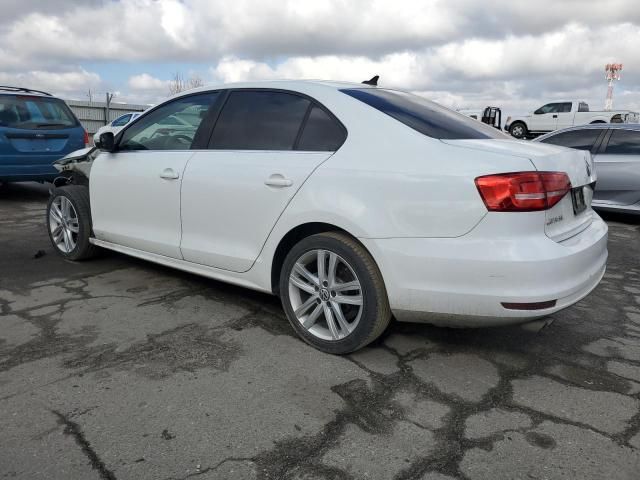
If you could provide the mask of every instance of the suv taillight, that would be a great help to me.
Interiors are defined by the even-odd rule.
[[[571,189],[571,184],[567,174],[563,172],[517,172],[477,177],[475,182],[481,196],[488,210],[505,212],[546,210],[557,204]]]
[[[87,131],[85,128],[84,133],[84,142],[85,146],[89,145],[89,136]]]

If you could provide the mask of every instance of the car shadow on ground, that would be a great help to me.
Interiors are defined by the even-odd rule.
[[[612,212],[596,211],[605,221],[610,222],[617,222],[632,225],[640,225],[640,215],[634,215],[616,212]]]
[[[5,202],[12,202],[16,203],[27,202],[41,202],[46,199],[49,195],[50,188],[52,188],[52,184],[48,183],[27,182],[13,183],[4,183],[0,182],[0,201]]]

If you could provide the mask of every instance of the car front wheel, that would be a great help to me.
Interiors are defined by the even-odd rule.
[[[285,259],[280,278],[280,289],[283,306],[289,320],[296,332],[308,343],[322,351],[334,354],[346,354],[362,348],[380,336],[389,324],[391,316],[386,290],[379,270],[372,257],[361,244],[348,235],[337,232],[328,232],[307,237],[294,246]]]
[[[69,260],[81,260],[90,258],[97,253],[98,248],[91,244],[89,240],[92,229],[88,190],[85,186],[70,185],[53,189],[47,205],[47,223],[49,236],[53,246],[58,253]]]
[[[526,137],[527,135],[527,130],[526,126],[522,123],[518,122],[513,124],[510,128],[510,134],[514,137],[518,139],[522,139]]]

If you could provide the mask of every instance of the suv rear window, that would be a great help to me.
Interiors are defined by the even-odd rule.
[[[496,129],[416,95],[404,92],[381,89],[365,88],[367,89],[343,89],[342,92],[390,116],[413,129],[427,136],[438,139],[470,139],[509,138]]]
[[[62,100],[48,97],[13,95],[0,95],[0,127],[6,127],[18,129],[58,129],[78,126],[78,122],[69,108]]]

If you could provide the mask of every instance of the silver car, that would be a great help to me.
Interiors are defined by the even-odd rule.
[[[597,174],[597,183],[592,206],[601,210],[640,214],[640,124],[606,124],[602,123],[577,126],[552,132],[537,138],[533,141],[553,144],[572,148],[590,151],[593,157]]]

